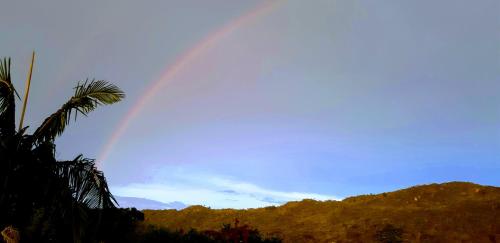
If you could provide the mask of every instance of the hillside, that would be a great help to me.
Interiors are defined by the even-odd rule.
[[[290,202],[278,207],[272,207],[244,210],[223,209],[215,210],[200,206],[192,206],[180,211],[174,210],[145,210],[145,223],[172,229],[185,229],[194,228],[200,230],[219,229],[223,223],[233,223],[236,217],[242,224],[247,224],[258,229],[263,235],[278,236],[286,242],[371,242],[398,234],[400,228],[402,232],[402,240],[412,242],[500,242],[500,188],[459,182],[424,185],[375,195],[365,195],[347,198],[342,201],[324,201],[305,200],[298,202]]]

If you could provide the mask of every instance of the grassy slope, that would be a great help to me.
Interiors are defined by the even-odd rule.
[[[171,210],[145,210],[145,223],[173,229],[184,229],[195,228],[200,230],[219,229],[223,223],[232,223],[236,217],[243,224],[248,224],[258,229],[264,235],[278,235],[287,242],[372,242],[375,233],[387,224],[391,224],[404,230],[403,238],[412,242],[489,242],[500,241],[500,188],[496,187],[482,186],[470,183],[452,182],[453,183],[423,185],[397,191],[375,195],[366,195],[347,198],[342,201],[332,201],[320,202],[312,200],[305,200],[298,202],[291,202],[279,207],[272,207],[244,210],[234,210],[230,209],[214,210],[200,206],[192,206],[181,211]]]

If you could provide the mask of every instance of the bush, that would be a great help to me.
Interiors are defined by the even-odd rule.
[[[274,237],[264,239],[256,229],[251,229],[248,225],[238,226],[237,222],[233,228],[230,224],[223,224],[223,227],[219,231],[209,230],[200,232],[194,229],[189,230],[186,234],[183,230],[177,231],[173,231],[163,228],[148,226],[142,233],[138,233],[136,242],[145,243],[168,243],[172,242],[181,243],[231,243],[235,242],[254,243],[280,243],[281,239]]]
[[[376,232],[375,236],[375,240],[378,242],[385,243],[399,243],[403,242],[403,230],[394,226],[390,224],[387,224],[384,228]]]

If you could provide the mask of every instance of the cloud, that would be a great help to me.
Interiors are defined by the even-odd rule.
[[[261,199],[261,201],[270,203],[275,204],[283,204],[287,202],[285,201],[280,201],[270,197],[265,197]]]
[[[218,192],[220,192],[230,194],[236,195],[239,194],[239,193],[233,190],[222,190]]]
[[[201,205],[208,206],[212,208],[251,208],[280,205],[288,201],[296,201],[304,199],[329,200],[339,200],[340,198],[334,196],[321,194],[302,192],[290,192],[267,189],[254,184],[211,175],[183,175],[170,183],[135,183],[111,188],[114,193],[121,196],[145,198],[162,202],[180,201],[186,204],[193,205]]]
[[[142,198],[133,197],[129,197],[115,196],[115,198],[119,204],[119,206],[123,208],[127,208],[134,207],[140,210],[147,209],[152,209],[156,210],[165,209],[175,209],[179,210],[188,207],[184,203],[176,201],[168,203],[160,202],[153,200]]]

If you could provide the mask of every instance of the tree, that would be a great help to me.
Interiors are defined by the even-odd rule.
[[[21,238],[37,242],[81,242],[84,238],[86,242],[91,242],[92,237],[89,233],[97,230],[88,230],[92,227],[89,223],[89,210],[115,208],[117,203],[110,191],[103,173],[95,167],[94,160],[85,158],[81,155],[76,156],[74,160],[64,161],[55,161],[55,138],[63,133],[70,120],[72,114],[76,120],[78,114],[86,116],[99,106],[113,104],[123,99],[125,95],[118,87],[103,80],[86,80],[77,84],[74,95],[55,112],[45,119],[32,135],[26,134],[27,126],[15,131],[15,100],[18,96],[15,88],[12,83],[10,71],[11,63],[10,58],[4,58],[0,63],[0,198],[0,225],[2,229],[6,226],[11,224],[20,230]]]

